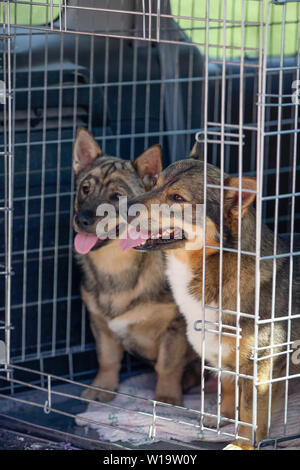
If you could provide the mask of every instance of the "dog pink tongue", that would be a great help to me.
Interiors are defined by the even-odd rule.
[[[121,238],[120,244],[121,250],[126,251],[130,249],[140,245],[143,241],[148,239],[149,235],[144,233],[140,233],[137,238],[137,233],[135,230],[131,230],[126,234],[126,238],[122,239]]]
[[[74,246],[76,251],[81,254],[87,254],[95,245],[99,239],[98,239],[97,235],[90,234],[86,233],[77,233],[74,240]]]

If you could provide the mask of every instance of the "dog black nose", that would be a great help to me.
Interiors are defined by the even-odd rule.
[[[83,228],[87,228],[88,226],[93,225],[95,221],[95,217],[93,213],[88,211],[82,212],[77,212],[75,216],[75,221],[78,226]]]

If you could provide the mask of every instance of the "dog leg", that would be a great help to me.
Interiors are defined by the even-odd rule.
[[[101,319],[95,315],[91,314],[91,328],[96,341],[97,357],[100,368],[91,386],[93,386],[108,390],[117,391],[119,383],[119,374],[123,353],[123,348]],[[82,394],[82,397],[93,400],[97,400],[106,402],[112,400],[116,395],[104,391],[87,388]]]
[[[110,322],[110,329],[118,329],[120,324],[126,326],[126,336],[133,339],[133,349],[137,352],[141,351],[142,356],[154,362],[155,360],[155,369],[158,375],[155,398],[156,400],[178,405],[182,404],[182,375],[187,359],[187,341],[183,332],[184,324],[181,318],[174,318],[176,314],[174,304],[162,304],[149,302],[148,304],[144,304],[143,309],[138,305],[121,316],[116,318]]]
[[[268,429],[269,394],[269,384],[257,386],[257,419],[256,444],[266,437]],[[251,380],[243,379],[241,386],[240,413],[240,421],[252,424],[253,420],[253,384]],[[252,442],[252,426],[240,425],[239,432],[239,436],[249,439],[250,443],[242,439],[238,439],[224,448],[224,450],[253,450]],[[272,386],[272,415],[278,408],[283,390],[284,382],[275,382]],[[260,380],[262,382],[269,379],[269,365],[264,365]]]
[[[222,419],[222,417],[233,419],[235,418],[235,381],[222,378],[222,388],[221,386],[222,391],[221,412],[221,417],[219,426],[222,427],[229,423],[227,421]],[[206,416],[203,422],[204,426],[212,428],[217,428],[217,418],[208,416]]]
[[[246,423],[252,423],[252,417],[253,409],[252,411],[253,397],[252,390],[253,386],[252,381],[244,379],[240,385],[241,389],[240,408],[240,415],[239,419]],[[238,439],[233,442],[225,447],[224,450],[253,450],[252,442],[245,441],[242,439]],[[248,439],[251,441],[252,439],[252,427],[243,425],[240,425],[239,430],[239,435]],[[261,406],[265,401],[266,397],[265,393],[260,393],[260,396],[258,402]],[[261,424],[264,422],[265,418],[264,415],[261,419]],[[263,414],[265,411],[263,408],[262,410]],[[258,415],[260,414],[258,410]]]
[[[192,388],[197,386],[201,384],[201,360],[198,354],[196,359],[194,359],[194,354],[193,356],[189,354],[186,363],[187,364],[184,369],[182,381],[183,393],[187,392]]]
[[[235,417],[235,382],[234,380],[222,379],[222,394],[221,411],[221,415],[227,418],[234,419]]]
[[[155,400],[169,403],[175,405],[183,405],[182,392],[182,378],[186,360],[187,343],[184,336],[170,328],[165,333],[159,347],[158,357],[155,367],[157,374],[157,381],[155,397]]]

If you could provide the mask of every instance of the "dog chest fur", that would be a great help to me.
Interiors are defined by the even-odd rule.
[[[206,330],[217,330],[217,326],[213,324],[218,322],[218,312],[210,308],[205,308],[203,313],[202,303],[190,294],[189,285],[193,277],[193,273],[188,265],[180,260],[172,253],[167,256],[166,273],[176,302],[181,312],[185,317],[187,324],[187,336],[196,353],[202,356],[202,332],[195,329],[195,322],[205,319],[206,325]],[[217,365],[218,357],[218,334],[213,332],[205,331],[205,359],[214,365]],[[206,307],[217,307],[217,304],[214,302]],[[226,349],[222,348],[223,355],[227,353]],[[198,323],[200,330],[202,325]]]
[[[121,315],[109,321],[108,324],[109,327],[118,338],[122,340],[125,340],[127,335],[128,327],[133,324],[137,324],[141,322],[141,321],[142,320],[137,317],[133,317],[132,319],[128,319],[125,315]]]

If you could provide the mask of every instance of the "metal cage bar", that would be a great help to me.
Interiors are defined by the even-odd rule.
[[[244,439],[238,434],[241,424],[251,429],[253,444],[256,440],[259,387],[268,386],[268,442],[281,442],[288,438],[288,413],[290,384],[300,376],[291,372],[292,332],[294,294],[292,284],[300,252],[296,244],[296,231],[300,232],[299,140],[299,57],[300,6],[298,1],[241,0],[239,5],[231,0],[219,0],[216,10],[209,0],[201,3],[159,0],[124,1],[40,0],[0,1],[2,28],[0,34],[4,89],[0,88],[0,127],[3,131],[3,139],[0,143],[0,177],[3,182],[0,198],[4,243],[0,251],[2,289],[5,293],[0,313],[4,316],[0,326],[6,349],[6,357],[2,377],[5,383],[1,397],[74,418],[74,414],[53,406],[54,396],[61,394],[55,388],[58,381],[81,387],[80,378],[90,371],[77,370],[76,356],[92,352],[94,347],[87,321],[87,314],[77,287],[78,280],[72,250],[72,222],[75,185],[71,167],[71,154],[77,126],[82,125],[95,134],[104,151],[133,160],[147,146],[159,142],[166,150],[165,165],[187,156],[195,138],[203,146],[204,168],[204,214],[207,210],[206,191],[213,188],[220,192],[221,213],[219,258],[219,307],[202,304],[204,326],[197,324],[204,359],[207,354],[207,336],[213,334],[218,344],[218,360],[217,367],[202,361],[200,410],[180,410],[201,418],[199,422],[192,424],[174,418],[174,422],[218,435]],[[238,249],[223,247],[223,224],[224,192],[229,189],[224,180],[224,173],[238,177]],[[256,244],[252,252],[242,249],[242,180],[243,176],[256,176]],[[229,252],[237,256],[237,294],[235,311],[222,306],[224,255]],[[255,308],[253,312],[244,312],[241,307],[241,272],[243,259],[248,256],[255,259]],[[247,374],[240,371],[240,342],[243,335],[241,323],[245,318],[254,323],[255,332],[252,356],[253,370]],[[289,263],[289,311],[276,316],[277,266],[283,260]],[[262,318],[260,313],[261,267],[266,261],[272,265],[272,309],[270,318]],[[278,382],[284,383],[283,434],[272,438],[272,391]],[[241,383],[246,380],[253,383],[253,423],[245,423],[239,418]],[[230,376],[235,385],[235,419],[221,416],[222,379]],[[235,340],[235,371],[227,370],[222,364],[222,339],[227,336]],[[207,412],[205,384],[208,371],[217,376],[216,409],[215,413]],[[150,424],[147,434],[151,441],[159,436],[160,404],[148,399]],[[274,234],[273,248],[267,255],[262,253],[262,221],[270,226]],[[219,185],[208,184],[206,177],[209,162],[219,167],[223,176]],[[24,387],[40,391],[45,400],[41,403],[18,397],[18,391]],[[277,358],[287,355],[286,372],[279,378],[274,375],[273,365]],[[62,373],[47,373],[49,363],[54,359],[68,364]],[[287,322],[287,338],[278,341],[275,332],[279,322]],[[259,344],[260,330],[270,328],[270,344],[266,347]],[[270,360],[269,378],[260,378],[261,363]],[[278,241],[281,236],[289,236],[285,252],[278,252]],[[229,314],[235,324],[224,333],[224,319]],[[21,372],[32,372],[36,378],[25,381],[17,375]],[[225,422],[234,425],[230,432],[222,427]],[[215,423],[213,430],[207,426],[207,417]],[[204,261],[202,273],[204,279],[207,268]],[[291,86],[291,79],[295,80],[296,92]],[[85,401],[74,394],[72,400]],[[294,44],[290,38],[291,30],[295,36]],[[205,282],[201,297],[205,300]],[[205,244],[204,255],[211,246]],[[294,17],[288,14],[293,6]]]
[[[1,274],[5,276],[5,361],[4,365],[7,372],[7,377],[10,377],[9,369],[11,354],[11,305],[12,301],[11,296],[11,278],[13,273],[12,264],[12,235],[13,213],[13,144],[12,123],[13,101],[12,80],[11,47],[10,9],[9,2],[4,2],[2,6],[2,13],[6,18],[6,24],[1,38],[3,46],[3,74],[4,80],[3,99],[2,103],[4,112],[4,141],[2,158],[4,162],[4,171],[5,175],[4,190],[4,201],[3,205],[4,215],[4,227],[5,255],[4,272]]]

